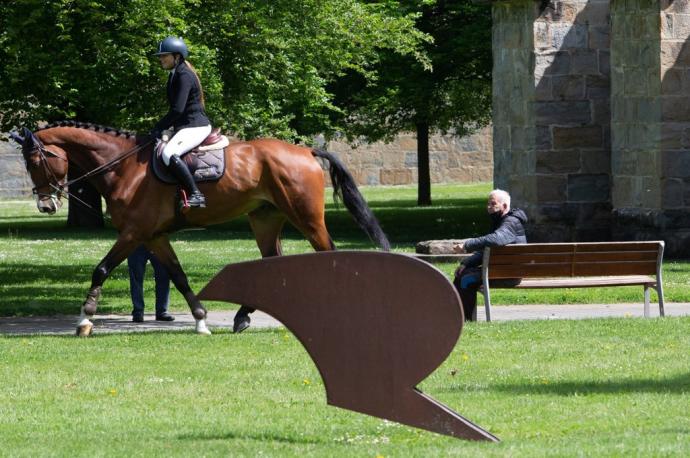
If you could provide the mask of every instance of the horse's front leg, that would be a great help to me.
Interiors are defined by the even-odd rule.
[[[188,280],[170,243],[167,236],[161,236],[157,238],[145,243],[147,249],[151,250],[161,264],[165,266],[173,283],[186,300],[196,321],[196,333],[210,336],[211,333],[206,324],[207,311],[189,286]]]
[[[91,335],[93,327],[92,318],[96,312],[103,284],[114,268],[121,264],[139,243],[129,239],[119,238],[106,256],[101,261],[93,272],[91,286],[85,301],[82,306],[80,316],[77,325],[77,335],[83,337]]]

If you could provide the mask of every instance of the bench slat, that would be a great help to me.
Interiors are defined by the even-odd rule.
[[[551,253],[594,252],[617,251],[657,251],[659,246],[659,242],[591,242],[584,242],[580,243],[564,243],[542,244],[538,243],[516,244],[492,248],[492,253],[498,254],[509,253]]]
[[[513,254],[507,254],[495,253],[492,249],[491,256],[491,266],[506,264],[510,265],[531,263],[587,262],[594,263],[612,261],[651,261],[656,263],[658,252],[657,250],[640,252],[631,251],[619,252],[609,252],[595,253],[591,252],[583,253],[549,253],[529,254],[525,253]]]
[[[556,278],[543,278],[523,279],[521,283],[515,286],[490,285],[492,289],[501,288],[518,288],[529,289],[552,288],[575,288],[601,286],[619,286],[642,285],[648,285],[652,286],[656,285],[656,278],[649,276],[621,276],[617,277],[609,276],[604,277]]]
[[[652,275],[656,273],[656,261],[637,261],[615,262],[611,261],[599,263],[533,263],[513,265],[495,265],[491,261],[489,271],[489,279],[512,278],[557,277],[576,277],[634,275]]]

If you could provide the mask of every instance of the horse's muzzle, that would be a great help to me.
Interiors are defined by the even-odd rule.
[[[51,215],[55,214],[60,207],[62,206],[62,202],[55,196],[52,196],[44,198],[39,198],[37,201],[37,207],[40,213],[45,213]]]

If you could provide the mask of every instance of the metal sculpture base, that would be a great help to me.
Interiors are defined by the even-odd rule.
[[[283,323],[300,341],[315,363],[323,379],[329,404],[431,431],[464,439],[498,441],[496,437],[418,390],[416,386],[442,364],[457,343],[463,324],[462,306],[456,291],[442,272],[426,263],[404,255],[376,252],[350,251],[335,251],[271,258],[229,265],[219,272],[198,295],[200,299],[234,302],[264,311]]]

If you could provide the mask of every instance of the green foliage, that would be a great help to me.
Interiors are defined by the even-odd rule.
[[[430,131],[450,132],[462,136],[490,122],[491,94],[491,10],[488,2],[482,3],[471,0],[448,1],[440,0],[408,0],[396,1],[371,1],[378,6],[415,15],[417,28],[432,37],[423,47],[429,62],[416,58],[413,53],[402,57],[382,49],[380,58],[372,69],[377,77],[367,80],[360,73],[352,72],[336,83],[333,89],[337,94],[336,103],[341,106],[351,126],[348,132],[351,138],[360,137],[368,141],[383,139],[390,140],[400,131],[415,131],[418,125],[427,125]]]
[[[4,88],[0,94],[1,128],[6,129],[22,125],[34,126],[37,121],[70,118],[133,129],[148,129],[165,111],[165,75],[152,55],[156,42],[168,35],[183,35],[190,48],[190,60],[198,70],[205,89],[208,111],[214,124],[233,131],[239,137],[275,136],[291,139],[332,132],[338,127],[333,120],[342,118],[340,109],[333,104],[327,86],[348,70],[370,81],[375,75],[371,70],[383,48],[393,55],[409,55],[421,60],[419,46],[425,35],[414,28],[412,17],[377,5],[367,5],[354,0],[253,1],[239,0],[63,0],[48,2],[41,0],[16,0],[0,4],[0,85]]]

